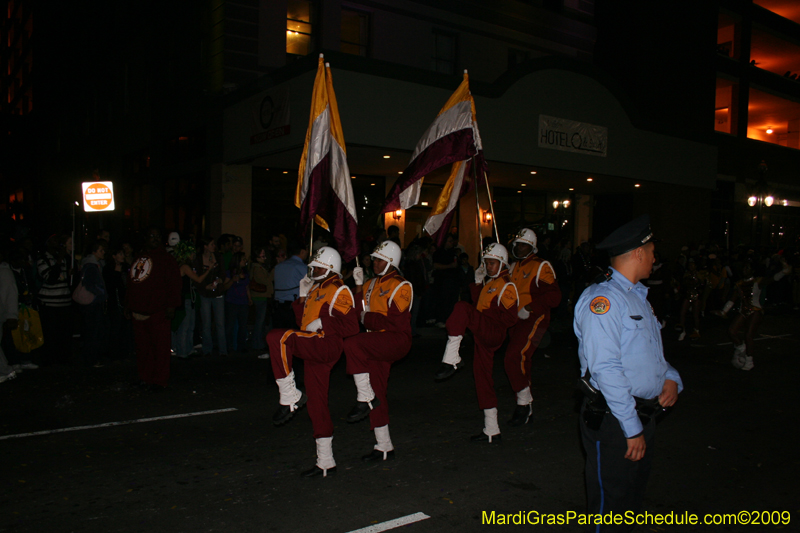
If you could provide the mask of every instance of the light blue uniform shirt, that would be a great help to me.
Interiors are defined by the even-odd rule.
[[[603,393],[611,412],[619,422],[626,437],[631,438],[642,433],[642,425],[635,410],[634,396],[645,399],[652,399],[661,394],[665,379],[677,382],[679,393],[684,388],[678,372],[664,359],[660,324],[646,298],[649,289],[640,283],[633,284],[613,267],[611,280],[592,285],[583,292],[575,307],[574,330],[579,341],[579,357],[582,377],[588,368],[591,374],[591,383]]]
[[[275,293],[274,297],[277,302],[292,302],[297,299],[299,292],[299,281],[308,274],[308,267],[299,256],[295,255],[290,258],[276,265],[274,271],[274,283]]]

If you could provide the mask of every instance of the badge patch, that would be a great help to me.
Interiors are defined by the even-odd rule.
[[[153,261],[148,257],[142,257],[137,260],[130,271],[130,275],[132,283],[139,283],[145,281],[149,276],[153,267]]]
[[[600,315],[605,314],[610,308],[610,303],[608,299],[602,296],[598,296],[593,299],[590,304],[590,309],[592,313]]]

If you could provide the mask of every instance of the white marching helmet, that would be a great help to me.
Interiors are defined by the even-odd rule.
[[[513,245],[517,243],[529,244],[532,248],[532,253],[538,253],[537,244],[537,237],[534,231],[527,228],[522,228],[517,234],[512,242],[512,254],[514,250]],[[524,257],[517,257],[515,254],[513,255],[519,259],[524,259]]]
[[[319,267],[327,269],[326,273],[321,276],[308,276],[314,280],[321,280],[327,278],[331,272],[341,275],[341,256],[336,250],[330,247],[324,246],[316,250],[311,262],[307,265],[310,267]]]
[[[504,245],[497,243],[490,243],[484,250],[482,256],[482,264],[485,270],[487,265],[485,263],[486,259],[494,259],[500,261],[501,265],[497,272],[494,276],[489,276],[492,278],[496,278],[504,268],[508,268],[508,252]]]
[[[168,237],[168,245],[173,247],[177,245],[181,241],[180,236],[177,232],[171,232]]]
[[[393,241],[388,240],[382,242],[370,255],[375,258],[383,260],[388,263],[382,272],[377,272],[375,273],[381,276],[386,274],[390,266],[399,267],[400,261],[402,256],[402,252],[399,246]]]

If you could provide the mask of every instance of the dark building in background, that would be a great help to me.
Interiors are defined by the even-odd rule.
[[[34,25],[32,9],[29,3],[8,1],[0,19],[0,99],[0,212],[5,215],[4,223],[9,225],[14,221],[23,222],[36,204],[31,189],[25,186],[35,174],[34,152],[33,147],[34,129],[31,117],[34,108],[33,93]]]
[[[800,18],[792,1],[777,0],[658,3],[623,0],[435,1],[237,0],[120,3],[96,1],[52,5],[33,14],[31,2],[9,0],[0,53],[13,60],[3,72],[0,117],[11,141],[2,143],[3,196],[0,209],[7,217],[19,215],[40,235],[68,227],[80,184],[96,175],[116,184],[117,211],[77,216],[89,232],[102,225],[118,236],[154,223],[192,235],[232,232],[245,236],[246,244],[266,238],[269,231],[295,232],[294,189],[317,55],[323,51],[332,65],[361,225],[367,233],[377,222],[377,205],[407,162],[414,145],[468,67],[503,234],[523,223],[573,242],[603,235],[621,219],[649,210],[658,226],[671,229],[676,244],[712,240],[725,244],[794,244],[798,234],[800,139],[800,84],[792,74],[800,71]],[[607,129],[608,152],[602,158],[551,150],[537,139],[544,115]],[[417,233],[428,212],[421,204],[398,219],[407,240]],[[429,177],[422,198],[431,205],[445,177]],[[475,233],[474,212],[459,215],[462,234]],[[772,207],[762,203],[769,193],[775,198]]]

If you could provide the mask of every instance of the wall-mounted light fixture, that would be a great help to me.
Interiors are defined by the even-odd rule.
[[[399,220],[402,217],[403,211],[402,209],[398,209],[393,212],[393,217],[395,220]]]
[[[484,210],[482,217],[482,223],[487,224],[491,223],[492,219],[492,215],[490,211],[486,210]]]

